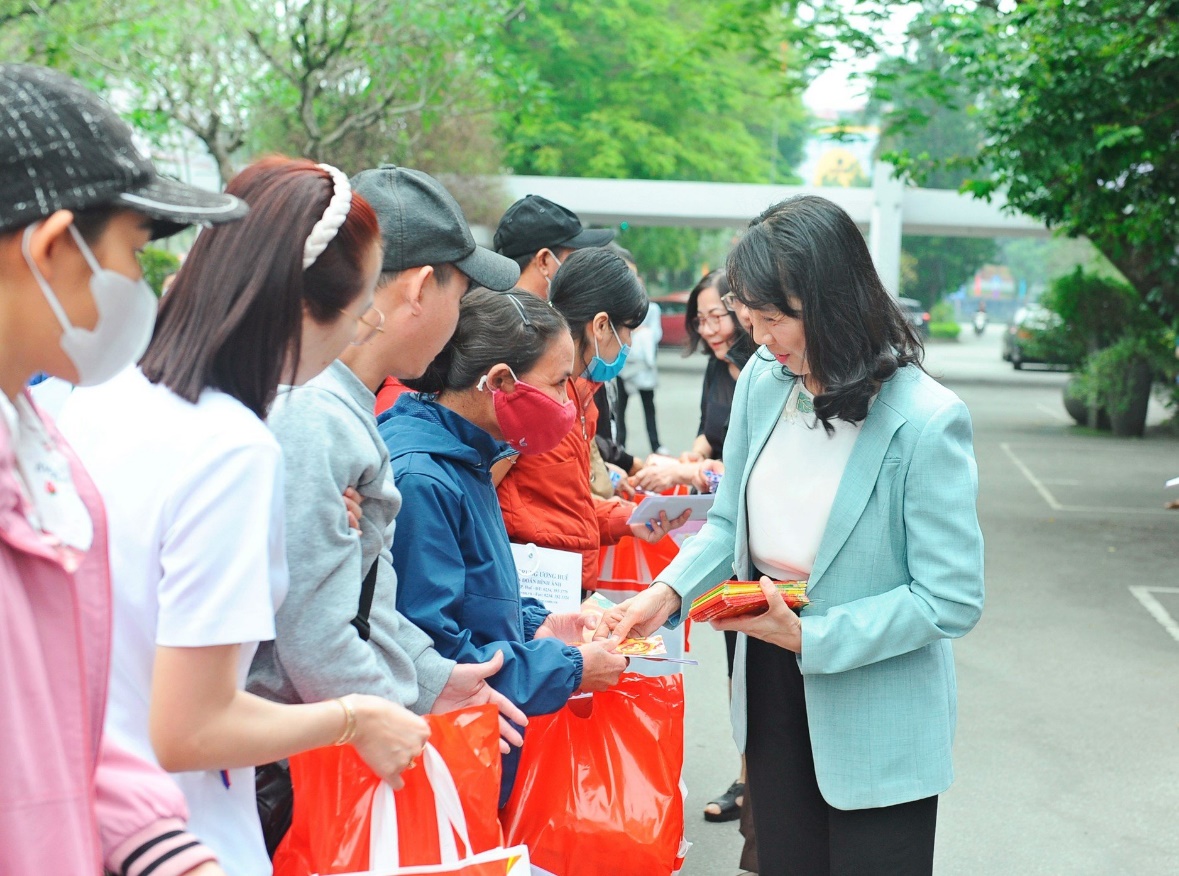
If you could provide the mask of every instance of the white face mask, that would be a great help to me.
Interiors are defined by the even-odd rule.
[[[59,300],[31,257],[29,243],[34,226],[26,227],[22,241],[22,254],[63,330],[59,345],[78,371],[78,386],[92,386],[110,379],[143,355],[151,339],[157,312],[157,300],[149,285],[143,280],[133,280],[115,271],[102,268],[76,228],[71,224],[69,229],[92,272],[89,288],[98,314],[94,330],[79,329],[71,324]]]

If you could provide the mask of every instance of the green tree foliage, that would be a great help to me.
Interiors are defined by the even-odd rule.
[[[507,166],[516,173],[589,177],[797,183],[793,168],[800,160],[809,125],[798,95],[816,55],[820,28],[836,28],[839,18],[815,12],[807,29],[797,24],[796,3],[785,6],[754,0],[562,0],[550,3],[533,3],[507,27],[506,50],[510,61],[497,125]],[[694,275],[706,242],[700,230],[684,228],[631,228],[618,241],[632,251],[653,284],[679,286]]]
[[[1138,337],[1153,334],[1161,330],[1162,326],[1156,315],[1147,308],[1138,292],[1128,284],[1078,268],[1072,272],[1056,278],[1049,289],[1041,298],[1040,303],[1061,317],[1060,323],[1046,333],[1058,337],[1062,344],[1076,352],[1067,361],[1079,363],[1085,355],[1109,346],[1126,336]]]
[[[992,260],[997,250],[996,242],[992,239],[936,236],[905,236],[901,239],[903,251],[913,258],[912,280],[901,279],[903,294],[921,301],[927,309],[968,281],[978,269]]]
[[[1000,261],[1007,266],[1015,277],[1025,282],[1030,293],[1037,287],[1044,288],[1054,279],[1081,267],[1086,271],[1104,277],[1125,282],[1124,278],[1087,239],[1055,237],[1050,238],[1010,238],[999,241]]]
[[[787,35],[788,21],[775,9],[752,3],[716,3],[709,0],[565,0],[541,4],[511,22],[505,42],[516,74],[504,85],[533,94],[526,101],[505,100],[499,126],[509,166],[518,173],[618,178],[752,181],[785,180],[801,145],[804,117],[799,102],[788,90],[789,49],[780,45]],[[755,21],[732,19],[735,4]]]
[[[144,277],[158,297],[162,294],[165,279],[180,268],[180,259],[170,251],[157,247],[150,246],[144,248],[139,257],[139,261]]]
[[[500,64],[502,27],[514,5],[505,0],[470,0],[461,4],[438,0],[217,0],[178,5],[155,0],[62,0],[39,7],[0,0],[13,6],[10,15],[0,6],[0,47],[22,47],[24,57],[57,66],[114,95],[118,104],[131,107],[133,119],[142,130],[159,136],[182,127],[204,142],[226,180],[243,157],[274,150],[337,163],[350,170],[422,151],[431,125],[492,109],[490,94]],[[485,136],[455,137],[447,150],[425,148],[451,170],[470,170],[463,159],[484,154]],[[477,159],[475,170],[488,169]],[[464,148],[475,142],[478,152]]]
[[[931,22],[939,48],[953,63],[936,76],[911,66],[897,84],[954,105],[946,82],[959,83],[975,96],[976,117],[986,136],[976,154],[961,157],[974,176],[963,187],[981,198],[1002,190],[1011,206],[1073,237],[1084,236],[1093,242],[1168,323],[1179,317],[1179,149],[1175,119],[1179,111],[1179,9],[1174,2],[1155,0],[1027,0],[998,10],[989,4],[935,16]],[[917,176],[931,168],[926,156],[903,150],[899,157]],[[920,119],[897,119],[913,125]]]
[[[870,109],[884,113],[887,119],[879,146],[884,152],[907,151],[935,164],[922,180],[924,186],[941,189],[958,189],[967,177],[967,170],[953,161],[961,156],[976,154],[983,140],[964,89],[943,76],[950,62],[940,49],[934,24],[944,5],[942,0],[925,0],[922,10],[909,25],[910,50],[904,57],[888,59],[878,66]],[[998,249],[995,240],[961,237],[906,235],[902,240],[902,252],[913,260],[911,274],[902,278],[903,294],[919,300],[929,308],[969,279],[979,268],[993,260]],[[913,82],[926,86],[910,88],[905,84]]]

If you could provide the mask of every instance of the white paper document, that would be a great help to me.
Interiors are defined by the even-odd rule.
[[[703,521],[715,498],[715,494],[702,494],[700,495],[649,495],[642,499],[628,520],[629,525],[644,524],[652,519],[658,519],[660,511],[665,511],[670,521],[687,510],[692,510],[691,520]]]
[[[520,596],[538,599],[553,613],[577,612],[581,603],[582,567],[582,557],[580,553],[543,548],[532,544],[522,545],[513,543],[511,547],[520,582]]]

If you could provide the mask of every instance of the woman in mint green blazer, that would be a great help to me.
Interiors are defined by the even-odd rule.
[[[760,579],[771,606],[763,615],[713,623],[740,632],[732,697],[735,740],[746,751],[761,874],[903,875],[932,873],[937,797],[952,781],[951,750],[956,718],[956,686],[950,640],[968,632],[980,617],[983,601],[983,550],[976,510],[977,478],[970,417],[962,401],[923,372],[921,343],[875,272],[863,238],[846,212],[826,199],[803,195],[773,206],[756,219],[728,258],[728,277],[738,302],[746,308],[760,349],[739,378],[724,454],[728,469],[706,523],[649,590],[618,606],[605,620],[614,635],[640,634],[681,619],[681,606],[734,574],[743,581],[765,571],[775,578],[807,578],[810,603],[798,616],[787,608],[766,577]]]

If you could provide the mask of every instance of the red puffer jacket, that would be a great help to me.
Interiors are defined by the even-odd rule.
[[[599,547],[617,542],[621,537],[632,534],[627,522],[634,506],[618,499],[602,500],[593,496],[590,487],[590,444],[596,431],[598,415],[593,396],[599,384],[580,378],[571,378],[568,385],[569,396],[578,404],[580,416],[569,433],[554,450],[544,454],[521,456],[498,487],[498,495],[508,533],[513,542],[581,553],[583,558],[583,589],[591,591],[597,583]]]

